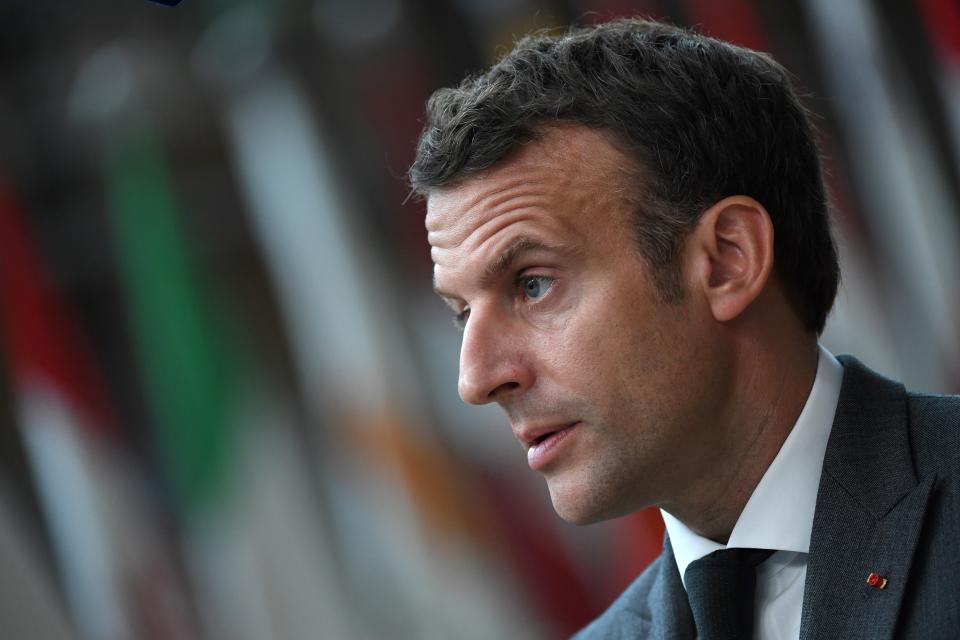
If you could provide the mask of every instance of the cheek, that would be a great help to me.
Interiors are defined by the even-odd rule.
[[[624,320],[614,309],[600,307],[600,311],[574,315],[559,331],[544,332],[544,345],[545,363],[549,370],[570,393],[595,400],[612,392],[611,387],[618,385],[618,378],[628,370],[633,370],[638,349],[636,335],[641,329]]]
[[[592,292],[586,295],[571,296],[570,306],[555,316],[556,322],[549,327],[539,327],[531,338],[537,342],[536,354],[543,372],[571,393],[602,404],[605,397],[639,394],[649,396],[655,389],[658,393],[669,388],[669,383],[661,378],[668,374],[676,346],[671,344],[671,334],[682,329],[672,325],[677,322],[677,309],[661,305],[638,290],[635,281],[624,283],[622,278],[613,283],[609,287],[596,282],[579,293]],[[634,295],[626,296],[621,292],[633,290]]]
[[[687,338],[683,315],[680,309],[652,303],[644,304],[637,301],[632,306],[619,308],[619,314],[611,317],[598,333],[591,353],[596,355],[596,361],[603,369],[597,373],[611,390],[622,395],[621,399],[645,412],[660,412],[688,384],[682,365],[693,345]]]

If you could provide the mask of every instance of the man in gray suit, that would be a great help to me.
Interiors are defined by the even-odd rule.
[[[534,470],[544,474],[556,512],[570,523],[591,523],[657,504],[662,510],[669,534],[662,554],[602,616],[580,633],[583,638],[960,638],[959,542],[960,403],[956,398],[913,396],[849,358],[837,359],[817,343],[837,290],[839,274],[814,136],[785,69],[762,54],[659,23],[628,19],[554,36],[530,35],[488,72],[433,94],[410,180],[425,199],[436,289],[452,308],[463,331],[458,391],[467,403],[500,403]]]

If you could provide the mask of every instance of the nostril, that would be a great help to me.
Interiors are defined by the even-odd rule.
[[[514,389],[519,388],[520,384],[515,381],[510,381],[501,384],[492,391],[489,395],[491,399],[495,398],[495,397],[504,393],[508,393]]]

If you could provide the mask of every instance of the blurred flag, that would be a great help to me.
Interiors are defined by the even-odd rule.
[[[890,340],[886,336],[851,334],[847,346],[862,353],[883,352],[893,343],[902,371],[892,373],[928,390],[944,389],[960,354],[960,331],[953,319],[960,308],[960,294],[951,275],[960,271],[960,256],[957,249],[960,233],[942,168],[938,164],[909,87],[885,42],[873,7],[863,0],[838,3],[827,0],[805,0],[821,55],[821,64],[852,158],[853,178],[863,201],[873,250],[881,257],[873,263],[882,270],[877,280],[886,284],[880,291],[891,311],[890,324],[896,334],[915,336],[911,341]]]
[[[954,153],[954,157],[960,158],[960,5],[954,0],[919,0],[918,5],[939,63],[935,72],[948,118]]]
[[[688,24],[697,25],[698,31],[742,46],[761,51],[770,51],[770,44],[761,19],[751,0],[727,0],[721,3],[714,0],[683,0],[682,4],[685,9]]]
[[[326,538],[300,447],[293,439],[293,413],[263,374],[255,376],[253,363],[244,356],[238,338],[240,324],[228,322],[217,293],[200,275],[181,227],[182,213],[172,189],[160,143],[147,126],[108,140],[105,168],[112,204],[112,219],[121,271],[155,435],[179,509],[186,540],[187,558],[208,635],[215,638],[263,640],[272,638],[349,637],[347,616],[332,559],[325,555]]]
[[[67,602],[78,631],[84,636],[96,639],[194,637],[194,628],[161,521],[125,448],[101,381],[65,305],[51,285],[30,240],[12,191],[0,182],[0,290],[3,330],[21,430],[53,545]]]

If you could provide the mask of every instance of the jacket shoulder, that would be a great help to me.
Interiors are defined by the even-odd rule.
[[[662,552],[602,614],[574,636],[575,640],[611,639],[611,640],[643,637],[638,634],[646,631],[650,626],[652,619],[651,593],[661,577],[667,559]]]
[[[908,446],[916,474],[920,479],[931,473],[948,476],[960,474],[960,396],[907,392],[902,383],[889,379],[869,369],[851,355],[837,356],[844,367],[844,381],[838,412],[844,409],[844,401],[853,405],[846,410],[856,427],[866,434],[876,430],[881,424],[888,429],[904,429],[897,417],[905,421],[908,440],[902,444]]]
[[[908,393],[910,436],[918,475],[924,476],[931,472],[947,476],[960,474],[960,396],[956,396]]]
[[[955,578],[960,568],[960,558],[957,554],[957,538],[960,533],[960,397],[910,393],[908,397],[911,447],[918,478],[933,477],[935,481],[931,492],[917,549],[910,571],[910,583],[905,596],[897,629],[899,637],[955,637],[960,624],[960,612],[956,607],[943,604],[960,602],[960,589]]]

